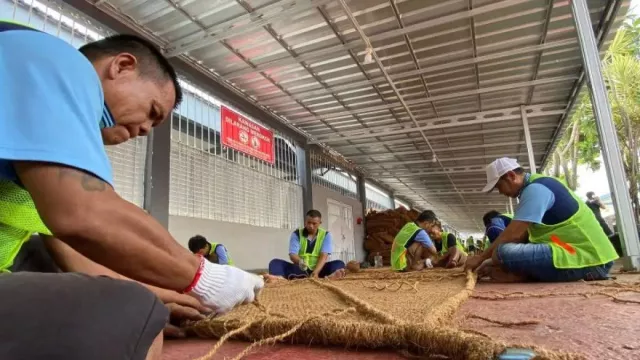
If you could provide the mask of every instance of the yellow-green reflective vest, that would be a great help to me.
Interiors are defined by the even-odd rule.
[[[311,253],[307,253],[308,240],[306,236],[303,236],[304,228],[300,228],[298,232],[300,243],[299,257],[303,260],[310,270],[314,270],[317,264],[321,251],[321,250],[327,231],[321,228],[318,228],[315,243],[314,249]]]
[[[222,244],[217,243],[213,242],[215,243],[211,243],[211,247],[209,253],[209,255],[213,255],[217,253],[215,251],[217,247],[218,246]],[[227,265],[233,266],[235,264],[230,256],[230,254],[227,250],[226,252],[226,247],[225,249],[227,256]]]
[[[550,244],[552,250],[554,267],[561,269],[568,269],[581,268],[605,264],[618,258],[615,249],[602,229],[593,213],[579,197],[562,182],[560,182],[576,201],[579,205],[578,211],[568,219],[556,225],[534,224],[530,225],[528,229],[530,243],[543,243]],[[529,179],[529,184],[547,176],[536,174],[532,174]]]
[[[23,244],[28,240],[33,233],[39,233],[47,235],[51,235],[51,233],[43,223],[38,213],[30,195],[27,191],[10,181],[6,180],[0,180],[0,272],[7,272],[12,265],[15,258]]]
[[[447,241],[448,236],[450,233],[444,230],[441,234],[441,241],[442,245],[441,249],[439,253],[440,255],[444,255],[448,252]],[[466,255],[466,251],[465,247],[461,243],[460,239],[456,238],[456,246],[462,253]]]
[[[407,249],[406,248],[407,243],[422,229],[417,224],[413,222],[409,222],[403,226],[399,232],[394,239],[392,246],[391,253],[391,266],[393,270],[399,271],[403,270],[407,267],[406,254]]]

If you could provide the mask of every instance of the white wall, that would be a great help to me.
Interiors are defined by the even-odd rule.
[[[357,218],[364,218],[362,208],[361,202],[353,198],[344,196],[339,193],[322,186],[317,185],[313,185],[313,204],[314,208],[322,213],[324,222],[323,227],[327,227],[326,218],[328,213],[327,199],[332,199],[339,202],[352,206],[353,212],[353,219],[354,237],[356,256],[356,260],[360,261],[364,261],[366,254],[364,248],[364,228],[363,224],[358,225],[356,222]]]
[[[237,266],[245,270],[267,269],[269,261],[275,258],[288,259],[288,249],[289,237],[294,230],[252,226],[250,225],[195,218],[179,216],[169,216],[169,231],[179,243],[186,248],[189,238],[197,234],[204,236],[210,241],[224,244]]]

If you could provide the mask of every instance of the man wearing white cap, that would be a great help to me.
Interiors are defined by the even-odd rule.
[[[615,249],[600,226],[597,220],[586,204],[558,179],[538,174],[530,174],[525,172],[515,159],[507,158],[499,158],[486,167],[487,184],[482,191],[489,193],[497,187],[500,194],[520,200],[512,221],[487,250],[482,254],[468,259],[465,267],[498,281],[512,282],[521,281],[544,281],[551,282],[607,279],[614,260],[618,258]],[[529,242],[525,242],[528,236]]]

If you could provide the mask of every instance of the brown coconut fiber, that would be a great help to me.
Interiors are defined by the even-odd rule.
[[[220,339],[210,352],[199,359],[211,359],[225,340],[232,338],[253,342],[233,359],[239,359],[250,353],[256,347],[285,340],[293,343],[331,345],[355,348],[390,348],[425,358],[431,358],[483,360],[493,359],[506,349],[506,345],[486,338],[480,334],[458,330],[451,325],[453,316],[463,302],[471,296],[476,280],[474,275],[457,270],[432,269],[414,273],[395,273],[387,269],[365,269],[339,280],[311,279],[284,281],[267,284],[256,303],[242,306],[225,315],[206,319],[189,325],[188,329],[202,337]],[[537,359],[581,359],[577,354],[550,352],[536,348]]]

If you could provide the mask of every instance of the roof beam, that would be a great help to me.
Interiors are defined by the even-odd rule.
[[[400,36],[431,27],[454,21],[464,19],[519,4],[527,2],[527,0],[508,0],[476,8],[469,11],[458,12],[450,15],[440,17],[432,20],[420,22],[416,24],[402,28],[370,36],[369,39],[372,43]],[[310,52],[295,58],[287,57],[287,58],[270,61],[259,66],[260,71],[282,66],[293,65],[302,62],[306,62],[332,58],[336,57],[336,53],[363,47],[363,42],[359,39],[343,45],[332,46]],[[224,77],[230,79],[236,78],[255,72],[249,69],[225,73]]]
[[[457,138],[469,136],[474,136],[490,134],[497,134],[511,132],[517,132],[522,130],[522,126],[516,126],[512,127],[506,127],[498,129],[490,129],[478,131],[455,132],[435,135],[431,135],[429,138],[433,140],[449,138]],[[349,145],[350,148],[357,147],[364,147],[370,145],[390,145],[405,144],[415,140],[403,138],[404,139],[400,139],[366,142]],[[537,124],[529,126],[530,130],[549,129],[555,129],[558,124]],[[342,147],[346,147],[346,145],[341,145],[335,146],[334,144],[333,149],[338,149]]]
[[[550,78],[546,78],[533,81],[528,81],[513,83],[470,90],[451,93],[418,99],[414,100],[406,101],[407,106],[426,104],[435,101],[450,100],[463,97],[494,92],[510,90],[535,86],[552,84],[562,82],[575,81],[578,77],[574,75]],[[292,117],[291,120],[296,126],[304,123],[315,122],[319,119],[328,120],[335,117],[352,114],[353,113],[372,112],[374,111],[402,107],[402,103],[394,103],[357,109],[349,111],[342,111],[323,114],[319,114],[316,116],[297,118]]]
[[[429,120],[426,124],[424,123],[419,126],[407,126],[396,129],[390,129],[389,126],[384,126],[353,131],[345,132],[339,132],[331,136],[316,138],[310,142],[313,144],[339,142],[343,141],[364,139],[368,138],[403,134],[410,133],[422,130],[430,130],[441,129],[472,125],[521,119],[521,114],[509,114],[509,110],[498,110],[469,114],[464,114],[440,118],[434,118]],[[526,115],[530,118],[546,116],[559,116],[564,114],[565,109],[558,110],[544,111],[542,105]],[[475,118],[472,120],[468,119],[471,117]]]
[[[342,155],[351,160],[355,161],[361,159],[366,159],[379,156],[389,157],[390,156],[398,156],[423,154],[429,150],[423,150],[399,151],[383,152],[368,153],[365,155],[351,155],[342,153]],[[512,142],[506,142],[486,144],[452,147],[440,148],[435,149],[436,152],[444,151],[448,151],[471,150],[495,147],[501,147],[523,145],[525,141],[516,141]],[[544,144],[548,143],[548,140],[532,140],[532,143]],[[348,146],[353,148],[353,145]]]
[[[304,11],[318,7],[332,2],[332,0],[290,0],[278,2],[255,11],[232,19],[195,33],[185,36],[171,43],[166,48],[167,52],[166,57],[174,57],[189,51],[193,51],[225,39],[235,36],[242,35],[281,19],[290,18],[294,15]]]
[[[432,163],[432,159],[419,159],[421,160],[397,161],[378,161],[374,163],[369,162],[363,163],[357,165],[364,168],[368,168],[372,166],[400,165],[419,164]],[[445,158],[439,157],[439,161],[455,161],[476,160],[481,159],[494,158],[501,155],[490,154],[488,155],[484,154],[484,155],[471,156],[463,157],[453,157]],[[522,152],[520,153],[513,153],[505,154],[502,156],[524,156],[528,154],[527,152]]]
[[[390,171],[370,172],[367,173],[368,176],[374,177],[377,179],[396,179],[404,177],[420,177],[432,175],[452,174],[475,173],[485,173],[485,166],[469,166],[467,167],[454,167],[444,168],[444,170],[428,171],[424,171],[403,173],[399,173]],[[522,168],[529,169],[529,167],[523,165]]]

